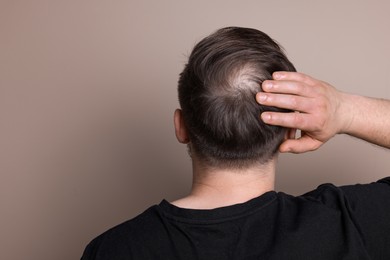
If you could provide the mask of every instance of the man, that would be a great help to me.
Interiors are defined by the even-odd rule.
[[[328,184],[297,198],[274,190],[275,167],[278,147],[282,152],[302,152],[315,149],[334,135],[344,132],[390,148],[388,133],[390,124],[388,120],[384,124],[380,114],[368,116],[379,107],[389,116],[390,106],[388,102],[343,94],[327,84],[297,73],[278,45],[263,32],[246,28],[222,28],[196,45],[180,77],[178,90],[181,109],[175,111],[174,120],[176,135],[179,142],[187,144],[193,165],[193,185],[189,195],[173,202],[163,201],[158,205],[153,206],[140,215],[100,235],[87,246],[82,259],[389,259],[390,209],[390,177],[373,184],[339,187]],[[374,126],[361,128],[364,119],[356,117],[351,110],[354,103],[362,103],[368,106],[362,112]],[[300,128],[304,133],[300,139],[294,140],[294,131],[283,127]],[[276,72],[272,81],[272,73],[283,70],[291,72]]]

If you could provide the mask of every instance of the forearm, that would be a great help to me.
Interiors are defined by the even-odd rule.
[[[342,103],[343,110],[342,114],[346,119],[343,127],[340,132],[365,140],[369,142],[383,147],[390,148],[390,101],[388,100],[372,98],[348,94],[343,93],[343,105]]]

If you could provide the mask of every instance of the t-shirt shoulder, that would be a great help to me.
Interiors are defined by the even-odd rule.
[[[128,248],[125,245],[131,240],[133,240],[140,235],[140,231],[139,227],[154,228],[149,225],[145,225],[145,223],[149,224],[149,219],[156,214],[156,205],[150,207],[142,213],[133,218],[115,226],[109,229],[92,240],[86,247],[82,256],[81,260],[96,259],[100,259],[98,255],[107,254],[111,252],[116,252],[116,255],[125,248]],[[104,259],[109,259],[107,258],[101,258]]]
[[[359,184],[340,186],[336,186],[330,183],[326,183],[319,186],[316,189],[299,196],[308,199],[314,200],[323,204],[330,207],[334,207],[338,208],[340,206],[339,202],[348,203],[352,208],[360,204],[370,204],[370,201],[375,200],[384,203],[386,199],[390,194],[390,177],[386,177],[375,182],[367,184]],[[390,203],[388,199],[386,203]]]

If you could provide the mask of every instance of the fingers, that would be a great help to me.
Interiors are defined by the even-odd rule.
[[[315,84],[317,80],[307,75],[302,73],[296,72],[278,71],[280,72],[274,72],[273,75],[272,74],[274,80],[275,80],[296,81],[305,83],[309,85]]]
[[[280,93],[296,95],[307,97],[314,97],[325,92],[326,84],[323,82],[310,77],[304,74],[293,72],[274,72],[274,80],[267,80],[262,83],[262,89],[264,92],[275,93]],[[279,76],[275,78],[275,75],[281,75]]]
[[[317,150],[323,143],[323,142],[313,139],[309,136],[303,136],[303,137],[293,140],[295,139],[289,139],[283,142],[279,148],[279,151],[283,153],[287,152],[294,153],[302,153]]]
[[[291,138],[287,140],[279,147],[281,152],[301,153],[318,149],[326,141],[339,132],[340,127],[337,110],[338,112],[341,102],[341,97],[338,91],[332,86],[325,82],[310,77],[302,73],[290,72],[275,72],[273,75],[273,80],[267,80],[262,83],[262,88],[263,92],[257,93],[256,98],[257,102],[262,105],[278,107],[300,112],[281,113],[279,112],[265,112],[261,114],[261,119],[267,124],[299,129],[305,134],[299,139],[292,138],[292,131],[289,136]]]
[[[262,92],[260,92],[256,94],[256,98],[257,102],[261,104],[261,105],[272,106],[303,112],[308,112],[313,105],[313,101],[314,103],[316,101],[311,98],[307,97],[303,97],[295,95],[275,94],[266,93]]]
[[[266,124],[275,125],[281,126],[289,128],[294,128],[301,129],[307,131],[317,130],[315,124],[314,126],[310,119],[310,115],[309,115],[302,113],[297,113],[293,112],[289,113],[271,112],[264,112],[261,114],[261,118]]]
[[[279,81],[271,80],[267,80],[262,83],[262,89],[264,92],[275,93],[293,94],[294,95],[309,96],[310,92],[309,86],[296,81],[286,81],[288,80]]]
[[[326,89],[325,84],[319,81],[314,85],[310,85],[302,82],[285,80],[276,81],[274,80],[267,80],[262,83],[262,90],[264,91],[259,93],[270,93],[275,94],[280,93],[292,95],[298,95],[304,97],[315,97],[324,94]]]

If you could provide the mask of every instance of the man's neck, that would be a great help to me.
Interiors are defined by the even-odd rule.
[[[239,170],[225,169],[219,169],[202,167],[194,161],[193,164],[193,181],[191,191],[189,195],[171,203],[179,207],[195,209],[210,209],[232,205],[246,202],[267,192],[274,190],[275,168],[275,159],[264,165],[258,165]]]

